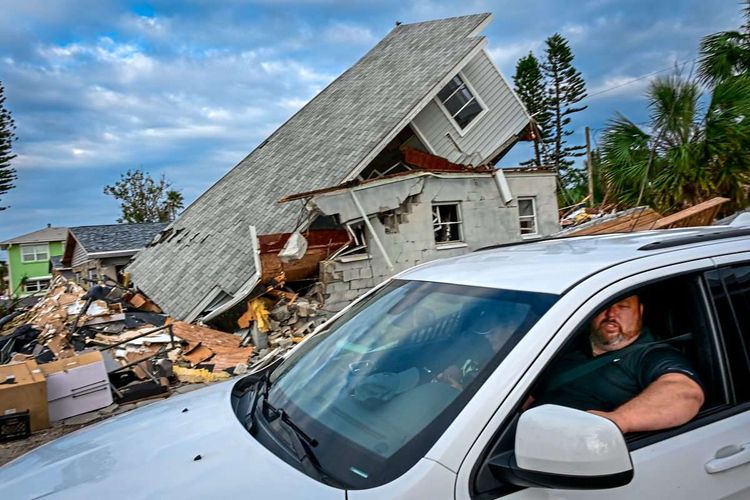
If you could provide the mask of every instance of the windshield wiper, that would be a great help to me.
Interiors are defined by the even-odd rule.
[[[315,453],[314,448],[318,446],[318,441],[296,425],[287,412],[282,408],[275,408],[265,397],[263,400],[263,413],[269,423],[278,419],[286,425],[292,432],[296,439],[297,444],[303,449],[304,453],[303,457],[297,456],[297,458],[301,464],[307,457],[307,462],[316,470],[321,480],[333,486],[344,487],[341,483],[331,477],[326,471],[318,459]],[[295,449],[294,451],[297,455],[299,451]]]
[[[257,380],[254,385],[252,399],[244,419],[244,424],[249,433],[253,434],[256,428],[255,415],[256,408],[261,395],[262,395],[266,401],[268,398],[268,393],[271,383],[270,377],[272,372],[281,364],[277,361],[284,358],[276,358],[266,367],[264,372],[260,379]]]

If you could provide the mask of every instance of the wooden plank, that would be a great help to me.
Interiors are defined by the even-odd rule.
[[[209,328],[178,321],[171,321],[174,336],[191,343],[199,343],[215,352],[221,348],[240,348],[241,337]]]
[[[661,218],[660,214],[649,207],[642,208],[644,209],[621,215],[604,221],[598,221],[578,230],[574,230],[565,233],[565,236],[576,236],[628,232],[651,229],[656,221]]]
[[[665,217],[656,222],[654,229],[661,229],[683,227],[689,227],[709,225],[713,222],[719,210],[723,204],[730,200],[722,197],[716,197]]]

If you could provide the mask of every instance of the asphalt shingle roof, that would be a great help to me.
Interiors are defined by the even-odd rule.
[[[65,241],[67,237],[68,228],[62,227],[49,227],[9,239],[0,243],[0,246],[5,246],[13,244],[33,243],[37,243],[59,241]]]
[[[101,252],[135,250],[145,247],[162,230],[169,224],[165,223],[140,223],[138,224],[119,224],[71,227],[70,231],[77,241],[85,250],[89,254]]]
[[[491,14],[480,14],[397,26],[360,60],[329,85],[192,204],[158,243],[143,250],[129,267],[136,285],[171,315],[183,319],[216,287],[233,296],[255,271],[250,225],[256,226],[258,235],[292,231],[304,213],[301,202],[277,204],[277,200],[288,194],[339,184],[356,167],[419,106],[420,102],[439,90],[437,86],[456,71],[458,67],[484,39],[473,34]]]

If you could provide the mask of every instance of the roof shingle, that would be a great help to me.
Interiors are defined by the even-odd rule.
[[[71,227],[70,231],[77,241],[85,250],[88,254],[129,250],[137,250],[145,247],[162,230],[166,227],[168,223],[140,223],[136,224],[124,224],[102,225]]]
[[[438,86],[483,42],[483,37],[472,36],[490,17],[490,13],[397,26],[360,60],[329,85],[192,204],[173,225],[169,236],[142,251],[129,269],[137,286],[171,315],[183,320],[216,286],[232,296],[255,272],[250,226],[255,226],[258,234],[292,231],[304,213],[301,202],[276,204],[283,195],[337,184],[375,153],[377,148],[407,120],[424,100],[430,98],[439,90]]]

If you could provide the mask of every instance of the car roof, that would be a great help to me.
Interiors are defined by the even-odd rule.
[[[615,234],[547,239],[482,249],[467,255],[429,262],[400,273],[396,278],[401,279],[450,283],[493,288],[561,294],[580,281],[602,270],[628,261],[653,255],[674,252],[687,247],[718,244],[730,238],[749,238],[750,228],[740,228],[725,226],[711,226]]]

